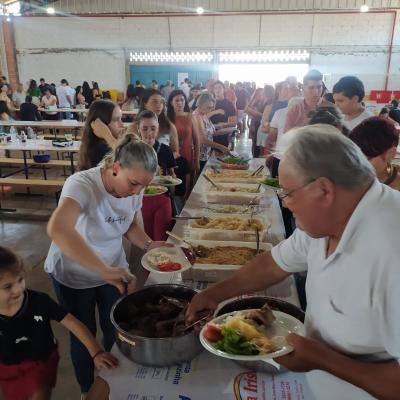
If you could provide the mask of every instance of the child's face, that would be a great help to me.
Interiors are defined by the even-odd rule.
[[[15,273],[7,272],[0,274],[0,307],[10,307],[17,304],[21,302],[23,298],[25,287],[25,279],[24,272],[22,271],[16,274]]]

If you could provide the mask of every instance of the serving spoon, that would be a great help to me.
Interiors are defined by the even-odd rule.
[[[196,261],[196,251],[192,245],[184,239],[177,235],[169,231],[166,231],[166,234],[171,237],[188,245],[191,248],[188,248],[180,246],[180,248],[191,265],[194,265]]]

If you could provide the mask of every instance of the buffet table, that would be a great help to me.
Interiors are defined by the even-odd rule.
[[[201,354],[191,362],[176,366],[163,368],[144,367],[132,362],[119,352],[115,344],[112,351],[120,361],[120,366],[114,370],[105,370],[100,373],[88,395],[87,400],[119,400],[150,399],[154,400],[171,399],[203,400],[209,398],[214,400],[251,398],[256,399],[293,399],[313,400],[306,383],[304,374],[298,374],[287,372],[278,374],[254,373],[230,360],[217,357],[204,350]],[[271,223],[266,241],[276,244],[284,239],[284,227],[277,197],[273,190],[269,190],[263,195],[260,206],[264,206]],[[193,216],[207,206],[204,196],[206,181],[202,174],[197,182],[181,214],[187,216]],[[289,277],[283,282],[270,288],[259,294],[277,297],[299,306],[299,301],[293,277]],[[184,279],[180,273],[162,275],[157,273],[150,273],[145,285],[164,283],[182,283],[202,291],[209,283],[190,279]],[[177,221],[172,233],[183,235],[187,221]],[[249,168],[255,168],[264,163],[265,159],[253,159]]]

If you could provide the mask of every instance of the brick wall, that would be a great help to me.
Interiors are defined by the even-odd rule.
[[[7,22],[4,18],[2,24],[3,37],[5,49],[5,56],[7,64],[8,72],[8,81],[15,87],[16,83],[19,81],[18,70],[16,59],[16,52],[14,36],[13,27],[13,21]]]

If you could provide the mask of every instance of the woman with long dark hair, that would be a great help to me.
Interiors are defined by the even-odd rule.
[[[187,162],[189,169],[189,171],[193,178],[194,173],[199,170],[199,134],[197,121],[190,111],[187,98],[185,94],[182,90],[175,90],[170,93],[167,105],[167,116],[175,125],[177,130],[179,143],[179,151],[181,155]],[[190,183],[189,175],[186,178],[186,187],[185,191],[187,196],[189,194],[191,182]]]
[[[110,151],[112,146],[122,134],[124,129],[121,119],[122,114],[118,105],[108,100],[98,100],[90,106],[85,123],[81,144],[78,155],[78,168],[82,171],[97,166],[106,154]]]
[[[175,158],[179,157],[179,146],[177,130],[174,124],[168,118],[165,111],[165,100],[160,91],[153,89],[145,89],[143,93],[140,104],[140,112],[146,110],[152,111],[157,115],[159,124],[159,131],[157,139],[159,142],[170,146]],[[133,122],[128,132],[137,132],[137,123]]]
[[[77,86],[75,90],[76,94],[75,104],[77,107],[81,107],[84,108],[86,104],[85,97],[83,94],[83,90],[81,85]]]
[[[82,85],[82,93],[85,98],[86,104],[87,102],[88,107],[90,106],[94,99],[92,90],[89,85],[87,81],[84,81]]]

